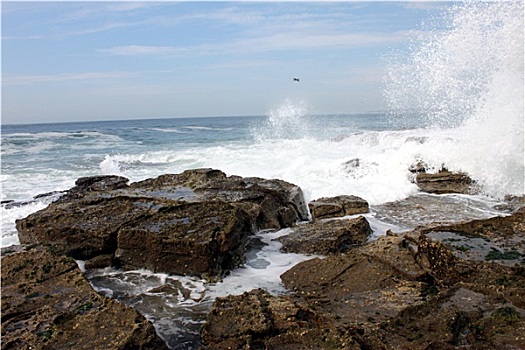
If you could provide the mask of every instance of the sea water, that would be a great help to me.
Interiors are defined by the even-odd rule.
[[[408,55],[392,55],[385,58],[385,94],[390,110],[384,113],[337,115],[313,113],[305,100],[286,99],[278,102],[263,116],[138,120],[53,124],[3,125],[1,141],[2,169],[2,201],[15,201],[1,206],[2,247],[19,243],[14,221],[45,207],[58,196],[55,192],[70,189],[77,178],[91,175],[112,174],[125,176],[133,182],[167,173],[179,173],[187,169],[207,167],[219,169],[230,175],[283,179],[302,187],[307,202],[316,198],[344,194],[361,196],[371,204],[371,212],[366,215],[377,237],[389,229],[397,232],[433,221],[452,221],[503,215],[497,208],[505,195],[524,195],[523,68],[523,2],[469,2],[452,5],[444,14],[448,25],[434,29],[431,24],[421,30],[422,36],[413,42]],[[246,264],[230,273],[221,283],[211,284],[196,278],[158,274],[143,270],[123,272],[111,268],[86,272],[93,286],[102,293],[116,298],[136,308],[153,321],[158,332],[171,348],[193,349],[198,342],[198,330],[214,298],[262,287],[273,293],[285,293],[278,276],[298,262],[312,257],[298,254],[280,254],[278,243],[272,239],[289,231],[274,232],[261,232],[252,238],[248,247]],[[450,170],[465,172],[480,185],[481,193],[477,195],[427,195],[419,193],[408,167],[419,161],[425,162],[428,172],[436,172],[444,166]],[[410,212],[392,212],[390,202],[415,203]],[[42,192],[52,194],[33,199]]]

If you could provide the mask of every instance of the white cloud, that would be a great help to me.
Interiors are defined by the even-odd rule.
[[[8,75],[3,77],[3,85],[28,85],[41,83],[58,82],[70,81],[112,79],[121,79],[136,75],[134,73],[118,71],[112,72],[97,72],[75,73],[67,73],[51,75]]]
[[[179,54],[185,51],[186,49],[169,46],[157,46],[135,45],[127,45],[125,46],[117,46],[105,49],[99,49],[98,52],[110,55],[123,56],[149,55],[170,55]]]
[[[259,37],[258,38],[236,39],[220,43],[189,46],[184,47],[135,45],[119,46],[98,50],[99,53],[118,56],[154,55],[161,56],[173,56],[187,53],[192,55],[207,54],[250,54],[262,52],[266,53],[285,50],[308,50],[333,48],[334,49],[350,49],[388,45],[407,39],[408,35],[414,35],[414,32],[401,31],[394,33],[356,33],[306,34],[295,32],[283,33]]]

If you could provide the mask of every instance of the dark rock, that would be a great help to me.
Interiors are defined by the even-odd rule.
[[[446,170],[442,170],[439,172],[434,174],[426,173],[421,173],[417,174],[415,181],[421,191],[436,194],[453,193],[470,194],[475,192],[474,182],[466,174],[458,173],[453,173]]]
[[[360,166],[361,161],[359,158],[355,158],[345,162],[342,164],[343,168],[346,172],[350,172],[354,170],[356,168]]]
[[[309,203],[308,206],[314,220],[328,218],[367,213],[369,209],[368,203],[362,198],[354,196],[341,195],[343,196],[339,196],[328,198],[323,198],[317,199]]]
[[[349,250],[353,245],[365,243],[372,233],[369,223],[364,217],[360,216],[358,218],[350,219],[342,219],[319,222],[319,221],[295,226],[290,234],[275,239],[283,244],[281,251],[291,253],[316,254],[325,255],[343,253]]]
[[[240,264],[244,259],[244,246],[251,229],[250,222],[245,212],[237,207],[220,201],[216,202],[192,203],[181,203],[166,207],[152,215],[146,220],[141,220],[131,225],[127,225],[121,228],[118,233],[118,248],[115,255],[124,269],[146,268],[155,271],[161,271],[173,274],[194,275],[211,278],[220,276],[224,270],[228,270]]]
[[[96,176],[79,178],[75,183],[76,186],[71,189],[70,192],[102,191],[107,191],[127,187],[129,180],[125,177],[113,175],[109,175],[107,176]]]
[[[133,309],[113,300],[101,296],[94,291],[73,260],[44,247],[35,247],[28,250],[2,257],[2,293],[1,297],[2,315],[2,349],[167,349],[163,341],[158,337],[152,324]]]
[[[470,221],[461,223],[445,224],[436,223],[420,229],[427,236],[431,237],[435,240],[443,241],[450,246],[455,255],[470,260],[495,261],[501,264],[511,265],[525,263],[525,208],[521,208],[511,215]]]
[[[325,317],[298,302],[288,298],[273,296],[259,288],[238,296],[228,296],[224,298],[217,298],[201,331],[201,343],[199,349],[203,350],[208,349],[303,349],[352,348],[352,342],[349,337],[339,334],[331,322]]]
[[[20,242],[26,244],[44,243],[53,245],[73,258],[86,261],[86,267],[101,267],[110,263],[127,269],[146,268],[159,272],[196,275],[203,277],[220,278],[223,271],[233,268],[244,260],[244,247],[248,235],[260,229],[278,229],[291,226],[297,221],[307,219],[308,215],[301,189],[284,181],[254,178],[228,177],[221,171],[210,169],[188,170],[180,174],[168,174],[128,185],[126,178],[115,176],[104,176],[77,179],[76,186],[46,208],[16,222]]]
[[[64,191],[53,191],[51,192],[50,192],[39,194],[33,197],[33,199],[39,199],[51,197],[57,197],[57,198],[65,193]]]
[[[408,169],[411,173],[419,174],[420,173],[425,173],[428,167],[428,166],[425,162],[421,160],[417,160],[417,161],[410,165]]]
[[[295,266],[281,276],[282,282],[304,300],[315,313],[328,317],[336,328],[350,333],[353,340],[363,348],[451,349],[456,347],[518,349],[525,347],[525,267],[516,265],[511,267],[491,262],[459,258],[451,249],[449,245],[427,237],[438,225],[396,236],[389,233],[376,241],[355,247],[344,254],[306,261]],[[454,228],[474,235],[492,239],[499,236],[513,237],[515,243],[523,243],[523,213],[518,212],[511,217],[505,217],[447,226],[447,230]]]

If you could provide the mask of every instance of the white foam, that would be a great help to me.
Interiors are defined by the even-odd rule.
[[[500,198],[507,194],[521,195],[525,192],[524,177],[524,56],[523,41],[524,37],[523,2],[505,1],[489,2],[467,1],[451,7],[447,13],[450,26],[445,30],[432,28],[414,44],[410,57],[395,61],[388,69],[386,95],[394,112],[401,116],[404,110],[417,107],[422,118],[430,120],[430,124],[446,130],[445,134],[433,139],[423,151],[424,160],[435,164],[444,163],[450,170],[465,171],[481,184],[488,195]]]
[[[103,175],[121,175],[121,172],[119,162],[114,157],[107,155],[106,155],[104,159],[100,164],[100,169]]]
[[[279,251],[283,244],[273,240],[290,233],[290,228],[273,232],[261,232],[257,235],[265,245],[261,250],[256,253],[256,256],[240,268],[234,269],[221,283],[215,284],[211,284],[207,286],[207,295],[213,299],[220,296],[233,295],[238,295],[256,288],[262,288],[272,293],[277,294],[284,293],[285,289],[280,279],[280,275],[302,261],[311,259],[315,257],[314,255],[309,255],[289,253],[285,254]]]
[[[1,235],[1,247],[6,247],[12,245],[16,245],[20,244],[17,229],[16,231],[15,221],[26,217],[31,214],[46,207],[47,207],[48,203],[40,201],[37,201],[32,203],[24,205],[12,207],[13,208],[7,209],[4,206],[0,207],[0,214],[2,218]]]

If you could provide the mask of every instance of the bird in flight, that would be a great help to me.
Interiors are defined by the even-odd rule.
[[[295,77],[293,79],[294,82],[299,82],[300,81],[299,78]]]

